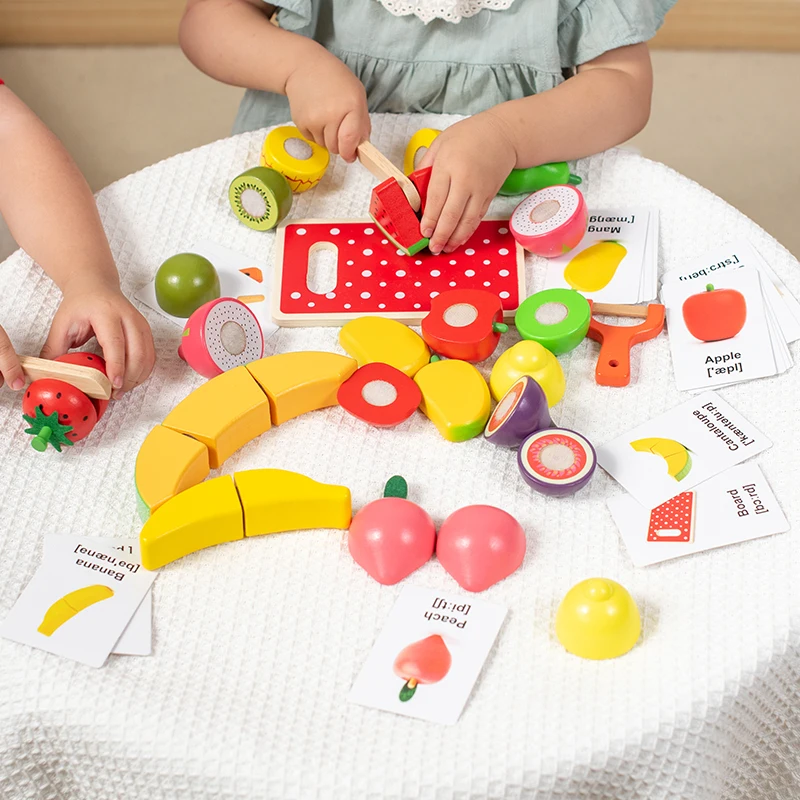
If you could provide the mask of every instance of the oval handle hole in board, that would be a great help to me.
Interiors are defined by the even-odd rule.
[[[338,248],[334,244],[327,242],[317,242],[310,247],[308,253],[308,262],[306,280],[307,287],[313,294],[324,295],[333,291],[336,287],[338,279]]]

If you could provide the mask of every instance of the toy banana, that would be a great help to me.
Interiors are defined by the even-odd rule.
[[[46,612],[42,621],[37,630],[45,636],[50,636],[61,626],[81,611],[94,604],[112,597],[114,593],[110,587],[99,584],[82,587],[65,595],[51,605]]]

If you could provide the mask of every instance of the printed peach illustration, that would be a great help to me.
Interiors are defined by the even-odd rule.
[[[436,634],[406,646],[396,657],[393,667],[395,674],[404,680],[405,684],[400,691],[399,698],[402,702],[406,702],[413,697],[419,684],[432,684],[441,681],[449,672],[452,661],[452,656],[441,636]]]

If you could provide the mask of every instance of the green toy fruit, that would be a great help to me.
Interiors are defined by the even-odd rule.
[[[188,318],[202,305],[220,297],[220,283],[218,274],[212,263],[201,255],[190,253],[181,253],[168,258],[158,269],[155,280],[156,299],[160,308],[168,314],[182,318]]]
[[[289,184],[282,174],[271,168],[260,166],[246,171],[233,180],[229,188],[229,202],[234,215],[243,223],[254,230],[266,231],[271,229],[287,216],[292,206],[292,192]]]
[[[532,193],[551,186],[569,184],[578,186],[581,182],[581,178],[570,173],[569,167],[566,162],[556,162],[528,168],[512,170],[498,192],[499,195],[510,196]]]

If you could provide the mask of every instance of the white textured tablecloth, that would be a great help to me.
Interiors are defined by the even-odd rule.
[[[113,658],[99,671],[9,641],[0,641],[0,797],[5,798],[288,798],[736,798],[780,800],[800,797],[800,713],[798,492],[800,368],[785,375],[724,390],[722,395],[776,443],[759,461],[796,530],[785,534],[646,568],[633,569],[604,503],[621,488],[600,469],[587,489],[570,499],[548,499],[530,491],[518,475],[514,453],[477,440],[451,445],[419,414],[393,431],[369,428],[337,408],[301,416],[248,445],[225,464],[225,472],[257,467],[281,467],[351,487],[355,509],[375,498],[390,474],[406,475],[413,495],[440,523],[453,510],[476,501],[498,505],[518,517],[528,533],[528,552],[521,570],[480,596],[509,606],[509,615],[458,725],[439,726],[349,704],[345,698],[402,586],[380,587],[350,559],[344,532],[298,532],[227,544],[187,557],[161,571],[154,588],[154,656]],[[87,441],[62,454],[35,454],[22,431],[19,396],[0,391],[0,615],[5,616],[40,562],[43,533],[131,536],[138,532],[133,476],[134,459],[145,434],[201,381],[175,355],[180,330],[148,309],[159,358],[153,377],[109,411]],[[254,232],[239,224],[228,210],[227,187],[234,175],[257,163],[263,134],[253,132],[183,154],[127,177],[99,193],[98,202],[128,296],[150,279],[161,261],[204,236],[270,263],[275,234]],[[800,297],[798,262],[759,227],[721,200],[670,169],[620,150],[578,163],[589,205],[655,205],[661,210],[660,266],[663,272],[729,238],[746,235]],[[599,444],[679,403],[665,335],[634,350],[630,388],[599,388],[593,378],[598,345],[588,340],[562,359],[568,390],[553,419]],[[643,612],[643,638],[633,651],[618,660],[594,663],[568,655],[554,638],[553,621],[558,602],[575,582],[596,575],[614,578],[630,589]],[[38,352],[58,301],[58,292],[26,256],[18,252],[1,266],[0,319],[22,352]],[[292,217],[365,217],[373,179],[362,167],[335,159],[318,189],[295,197]],[[440,117],[375,117],[373,141],[398,163],[412,131],[444,122]],[[267,342],[267,354],[298,349],[338,349],[336,329],[283,329]],[[417,585],[458,589],[435,559],[406,580]],[[544,263],[528,257],[529,292],[540,287]],[[515,201],[505,198],[492,211],[509,212]]]

